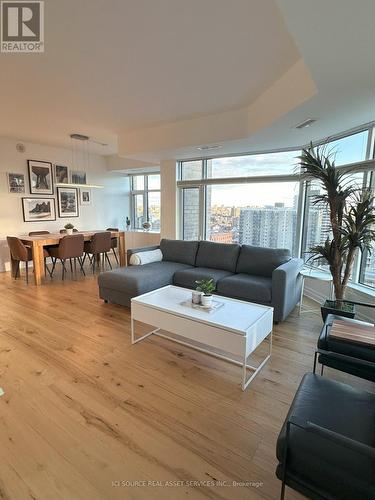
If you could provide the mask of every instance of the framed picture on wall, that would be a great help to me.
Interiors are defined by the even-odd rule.
[[[52,163],[43,161],[28,160],[28,166],[30,186],[30,194],[53,194]]]
[[[57,190],[58,203],[59,217],[62,218],[77,217],[79,216],[78,199],[78,193],[76,188],[70,188],[58,187]]]
[[[55,182],[58,183],[65,183],[65,184],[69,183],[68,168],[67,166],[57,165],[55,165]]]
[[[52,221],[56,220],[55,199],[53,198],[36,198],[24,197],[22,199],[23,217],[25,222],[39,222]]]
[[[72,171],[71,174],[71,183],[76,184],[87,184],[86,173],[87,172],[81,171]]]
[[[24,174],[12,173],[7,173],[8,188],[10,193],[25,193],[25,178]]]
[[[80,204],[83,205],[90,205],[91,203],[91,191],[88,189],[81,188],[80,191]]]

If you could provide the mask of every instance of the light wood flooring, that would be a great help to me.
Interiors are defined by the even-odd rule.
[[[278,499],[281,486],[274,473],[276,465],[275,446],[277,436],[302,375],[311,370],[314,349],[321,324],[318,314],[292,315],[282,324],[275,326],[272,358],[247,391],[242,393],[239,385],[240,368],[160,338],[153,337],[132,347],[130,341],[130,315],[128,309],[104,303],[98,298],[96,277],[60,280],[59,276],[40,287],[11,279],[8,272],[0,275],[0,387],[5,391],[0,400],[0,500],[27,500],[198,499]],[[288,488],[287,499],[303,498]],[[327,369],[327,377],[348,378]],[[223,486],[213,485],[215,480],[226,482]],[[234,486],[233,482],[254,484]],[[353,385],[359,383],[353,378],[349,378]]]

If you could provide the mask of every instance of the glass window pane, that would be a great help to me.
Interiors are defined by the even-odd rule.
[[[185,188],[182,190],[183,210],[183,240],[195,240],[199,239],[199,188]]]
[[[375,288],[375,242],[373,242],[372,246],[372,250],[373,251],[369,252],[365,250],[362,255],[361,269],[359,281],[364,284]],[[373,172],[372,175],[373,178],[372,183],[375,184],[375,172]],[[375,191],[375,187],[371,188]],[[373,197],[375,193],[373,191]],[[375,231],[375,226],[373,228]]]
[[[207,186],[206,203],[206,239],[213,241],[227,243],[236,243],[275,248],[289,248],[294,255],[296,252],[295,243],[297,216],[297,208],[299,183],[261,183],[211,186]]]
[[[143,195],[139,194],[140,195],[133,195],[134,205],[134,228],[138,229],[142,229],[142,225],[145,221],[144,206],[144,199]]]
[[[148,192],[148,220],[151,224],[151,230],[156,231],[160,231],[160,192]]]
[[[328,150],[332,149],[335,154],[335,164],[338,166],[366,160],[366,153],[368,134],[368,130],[355,134],[330,142],[326,146]]]
[[[217,158],[213,159],[207,161],[207,178],[213,178],[241,177],[254,176],[281,175],[294,174],[297,167],[297,157],[301,153],[298,151],[292,151],[290,152],[283,152],[262,154],[241,156]]]
[[[203,176],[203,162],[202,160],[198,160],[196,161],[192,161],[182,162],[181,167],[181,180],[190,180],[201,179]]]
[[[154,175],[148,175],[148,190],[160,190],[160,174],[156,174]]]
[[[138,175],[140,176],[134,176],[132,177],[133,181],[133,186],[132,188],[134,191],[139,190],[144,190],[144,176],[142,175]]]
[[[365,251],[362,258],[362,263],[363,269],[361,275],[360,282],[368,286],[375,287],[375,244],[371,247],[373,248],[371,254]]]

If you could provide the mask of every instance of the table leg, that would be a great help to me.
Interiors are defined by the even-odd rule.
[[[241,387],[244,392],[252,381],[271,357],[272,351],[272,330],[268,336],[268,348],[269,346],[268,354],[258,366],[256,367],[247,364],[248,357],[251,356],[251,352],[247,357],[246,354],[246,350],[244,356],[242,364],[242,380]],[[247,378],[247,367],[254,371],[249,378]],[[246,343],[244,348],[246,349]]]
[[[32,241],[32,253],[33,261],[34,277],[35,285],[40,286],[42,281],[42,276],[44,272],[44,267],[43,246],[37,241]]]
[[[124,232],[120,232],[118,236],[119,257],[120,261],[120,266],[122,267],[126,266],[126,261],[125,242],[125,234]]]

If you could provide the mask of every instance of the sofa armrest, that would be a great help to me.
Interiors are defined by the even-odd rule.
[[[149,246],[136,248],[128,249],[127,252],[127,265],[129,265],[130,258],[132,254],[138,253],[155,250],[160,249],[160,247],[159,245],[155,245],[153,246]]]
[[[274,321],[280,321],[284,320],[300,300],[301,289],[302,285],[302,279],[300,272],[304,264],[303,259],[293,258],[281,265],[272,272],[272,304],[274,308]]]

